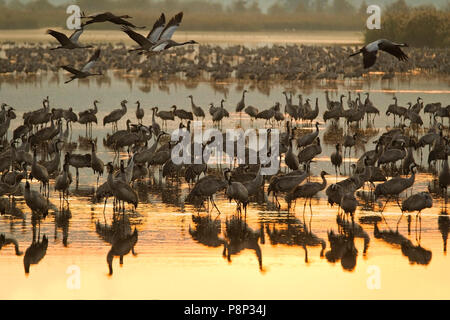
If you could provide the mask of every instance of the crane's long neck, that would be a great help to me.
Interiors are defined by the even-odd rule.
[[[356,52],[352,54],[350,54],[350,58],[351,57],[355,56],[363,52],[364,50],[364,48],[361,49]]]
[[[114,181],[113,177],[113,173],[111,169],[109,173],[108,172],[107,182],[111,190],[113,190]]]
[[[286,92],[282,93],[285,95],[286,103],[288,105],[290,105],[290,101],[288,96]]]
[[[448,159],[449,155],[447,155],[446,159],[443,161],[442,166],[442,171],[445,172],[449,172],[449,168]]]
[[[327,187],[327,182],[324,174],[322,174],[321,177],[322,177],[321,190],[325,189],[326,185]]]
[[[408,181],[408,187],[410,187],[414,184],[415,178],[415,174],[414,170],[411,170],[411,176],[407,179]]]
[[[188,44],[192,44],[192,41],[186,41],[184,42],[179,43],[175,42],[172,44],[172,47],[182,46]]]

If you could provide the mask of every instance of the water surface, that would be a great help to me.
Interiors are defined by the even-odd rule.
[[[122,267],[116,257],[113,262],[114,275],[109,276],[106,256],[112,245],[103,240],[96,231],[96,221],[104,222],[103,203],[92,203],[91,198],[97,180],[90,169],[82,169],[79,190],[72,185],[70,199],[71,218],[62,222],[53,211],[35,230],[49,238],[47,253],[37,265],[32,265],[27,276],[24,271],[23,256],[15,256],[13,247],[7,246],[0,251],[0,282],[4,285],[0,295],[1,299],[92,298],[159,299],[272,299],[423,298],[449,298],[450,278],[448,274],[450,261],[444,249],[449,230],[449,217],[442,214],[444,205],[442,199],[434,198],[434,208],[423,211],[421,227],[415,228],[415,214],[411,218],[410,233],[406,217],[400,224],[399,234],[410,241],[411,247],[403,253],[400,246],[375,237],[373,224],[359,224],[369,239],[368,247],[364,250],[366,238],[355,237],[354,243],[357,253],[332,262],[327,232],[331,230],[338,234],[337,209],[329,207],[323,191],[312,202],[312,219],[307,209],[304,220],[302,199],[298,199],[296,209],[288,214],[284,201],[281,212],[270,202],[250,203],[246,220],[240,225],[246,237],[237,239],[225,224],[236,215],[236,205],[226,200],[223,193],[217,195],[216,202],[222,213],[219,217],[212,211],[208,234],[197,220],[207,221],[207,212],[183,203],[190,187],[184,182],[141,183],[137,185],[141,201],[135,213],[127,211],[125,228],[138,229],[137,256],[125,255]],[[361,81],[316,82],[308,85],[292,83],[275,84],[188,82],[155,82],[123,78],[110,72],[106,79],[94,79],[63,85],[64,74],[38,76],[25,82],[6,77],[0,79],[1,100],[16,108],[17,118],[10,123],[13,129],[21,123],[23,112],[39,108],[43,97],[49,95],[51,107],[71,107],[77,112],[90,108],[94,99],[100,100],[98,122],[111,110],[118,108],[121,100],[128,99],[128,113],[119,124],[119,129],[125,129],[125,118],[135,123],[135,101],[140,100],[145,110],[144,125],[152,124],[150,107],[158,106],[160,110],[168,110],[172,104],[190,111],[189,93],[193,95],[196,103],[206,111],[209,103],[219,104],[222,98],[226,99],[225,106],[232,115],[223,128],[233,128],[240,124],[245,128],[251,126],[248,117],[233,112],[244,88],[248,88],[247,103],[263,110],[278,101],[284,106],[283,90],[292,90],[313,100],[319,96],[320,110],[319,118],[323,152],[310,167],[315,177],[323,170],[334,173],[328,158],[344,129],[342,120],[338,131],[332,131],[330,123],[323,123],[322,116],[325,106],[324,91],[329,89],[332,99],[337,100],[340,93],[370,92],[371,99],[381,112],[370,130],[364,131],[364,139],[351,154],[351,160],[357,159],[363,152],[374,148],[373,141],[389,126],[393,126],[393,118],[386,117],[384,113],[394,94],[399,98],[399,104],[404,105],[421,96],[426,103],[440,101],[446,106],[450,99],[449,80],[436,78],[399,78],[389,81],[383,81],[375,77]],[[5,216],[0,217],[0,232],[17,239],[23,252],[31,244],[33,232],[30,210],[25,205],[22,197],[17,197],[17,205],[27,216],[25,222]],[[388,223],[378,222],[380,231],[394,229],[401,212],[395,203],[390,203],[383,212]],[[102,139],[111,127],[94,126],[94,138],[98,139],[98,154],[106,163],[112,159],[112,153],[103,147]],[[77,290],[69,290],[67,269],[74,264],[81,269],[81,287]],[[383,203],[359,206],[356,215],[356,223],[362,217],[375,216]],[[421,171],[411,192],[426,191],[433,176]],[[380,289],[371,290],[367,284],[374,266],[380,271]],[[305,247],[298,241],[294,241],[295,236],[314,237],[319,245]],[[84,135],[84,126],[75,124],[73,128],[72,142]],[[222,255],[224,242],[233,244],[233,254],[228,259]],[[421,248],[431,253],[431,259],[414,261]],[[111,224],[113,208],[110,200],[106,208],[106,223]],[[50,201],[58,206],[58,195],[52,191]],[[329,184],[336,181],[335,174],[327,176]],[[212,127],[211,119],[208,115],[204,127]],[[258,120],[254,127],[264,127],[264,121]],[[168,131],[179,126],[177,121],[169,126]],[[427,152],[425,148],[422,165],[426,164]],[[421,113],[427,128],[429,118]],[[322,258],[320,242],[325,243]],[[416,161],[420,162],[420,153],[415,153]],[[344,172],[349,173],[349,162]],[[90,152],[85,149],[76,153]]]

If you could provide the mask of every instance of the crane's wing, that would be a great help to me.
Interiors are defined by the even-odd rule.
[[[91,57],[84,67],[82,68],[81,72],[86,72],[90,70],[96,63],[99,58],[100,54],[100,49],[97,49],[93,55]]]
[[[79,75],[83,73],[78,70],[72,67],[68,66],[61,66],[61,68],[75,75]]]
[[[166,48],[169,44],[169,41],[171,40],[162,40],[164,41],[159,41],[153,46],[152,47],[150,51],[155,52],[160,52],[166,49]]]
[[[126,33],[129,37],[137,43],[142,46],[148,45],[150,41],[150,40],[145,37],[142,35],[130,29],[130,27],[126,26],[122,26],[122,31]]]
[[[182,20],[183,16],[183,12],[181,12],[172,17],[171,19],[164,29],[161,33],[159,40],[167,40],[171,39],[171,38],[174,33],[178,28]]]
[[[69,40],[75,43],[78,43],[79,38],[83,32],[85,30],[82,28],[75,30],[69,38]]]
[[[145,26],[141,27],[139,27],[126,20],[122,19],[124,18],[116,17],[116,16],[107,20],[115,24],[126,26],[134,28],[141,29],[145,28]]]
[[[92,19],[88,21],[83,23],[82,24],[81,26],[83,27],[90,24],[108,21],[110,19],[112,19],[116,16],[111,13],[112,12],[97,13],[86,16],[84,12],[82,12],[81,17],[81,19]]]
[[[88,19],[86,18],[93,19],[104,20],[110,18],[114,17],[114,16],[111,12],[93,13],[95,14],[86,15],[84,11],[81,14],[81,18],[84,19]]]
[[[400,47],[396,45],[389,42],[381,42],[379,45],[379,49],[388,53],[394,56],[400,60],[401,61],[406,61],[408,60],[408,56],[402,51]]]
[[[165,27],[165,16],[163,12],[160,17],[154,24],[152,29],[147,36],[147,40],[148,38],[152,43],[156,43]]]
[[[372,51],[374,52],[363,52],[363,58],[364,68],[366,68],[366,69],[371,67],[375,64],[377,57],[377,51]]]
[[[55,38],[61,45],[64,45],[71,44],[71,42],[69,39],[65,34],[58,32],[54,30],[49,29],[48,31],[47,29],[47,34],[49,34]]]

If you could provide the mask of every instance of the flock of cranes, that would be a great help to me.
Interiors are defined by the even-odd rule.
[[[112,111],[103,118],[103,127],[112,124],[112,133],[107,135],[103,141],[104,146],[114,152],[114,158],[104,162],[97,154],[98,140],[92,136],[92,127],[97,124],[97,114],[102,102],[95,100],[92,107],[76,114],[72,109],[51,109],[49,97],[43,99],[43,108],[23,114],[23,124],[12,130],[10,121],[16,119],[13,107],[3,104],[0,116],[4,127],[1,158],[3,163],[0,193],[8,198],[3,210],[12,216],[16,198],[23,194],[24,201],[32,213],[32,220],[38,223],[53,211],[69,209],[72,179],[71,168],[76,170],[76,191],[79,183],[79,169],[86,168],[97,176],[95,202],[114,198],[113,223],[125,223],[127,215],[126,205],[132,205],[133,210],[138,210],[140,200],[135,183],[158,177],[169,183],[185,179],[191,190],[184,201],[200,208],[209,202],[207,211],[221,213],[215,199],[221,194],[236,203],[239,222],[245,223],[248,206],[259,200],[272,205],[280,211],[283,205],[278,198],[283,195],[287,212],[292,211],[298,199],[303,199],[303,222],[308,201],[310,210],[310,225],[303,224],[298,231],[302,233],[301,244],[305,249],[305,261],[309,260],[306,246],[321,246],[325,249],[324,243],[309,231],[314,210],[311,199],[324,192],[330,205],[338,205],[338,224],[346,230],[346,237],[340,238],[343,234],[329,233],[331,251],[322,253],[331,261],[338,259],[338,247],[350,241],[348,237],[369,237],[354,219],[367,183],[374,200],[384,198],[386,203],[378,212],[384,220],[383,210],[390,198],[395,200],[401,211],[397,229],[404,213],[415,212],[420,222],[420,212],[433,206],[433,200],[442,196],[447,201],[450,173],[448,165],[450,146],[446,127],[438,118],[441,103],[423,105],[423,99],[417,99],[418,107],[409,107],[419,114],[425,109],[432,110],[428,130],[419,136],[417,126],[423,130],[424,124],[420,124],[403,114],[397,127],[383,133],[377,138],[374,150],[368,150],[354,163],[349,177],[339,177],[347,156],[340,147],[353,148],[362,133],[352,134],[352,130],[361,130],[365,119],[378,113],[369,112],[375,107],[368,93],[363,104],[358,92],[354,101],[351,94],[333,102],[325,92],[326,112],[340,110],[338,117],[327,119],[330,128],[340,125],[338,120],[343,117],[347,132],[335,146],[335,151],[327,157],[336,171],[334,184],[323,169],[315,179],[312,164],[322,155],[319,117],[312,119],[303,117],[309,113],[308,98],[298,105],[292,103],[292,93],[284,92],[285,102],[282,121],[276,122],[274,112],[269,118],[256,117],[249,123],[263,125],[269,130],[280,129],[280,156],[282,160],[278,173],[272,176],[265,176],[260,173],[264,163],[240,165],[222,169],[205,163],[177,165],[172,162],[170,151],[176,144],[164,130],[178,126],[189,133],[191,122],[195,117],[204,121],[212,121],[219,130],[223,126],[217,122],[217,113],[223,113],[225,100],[208,117],[192,95],[186,97],[191,103],[191,112],[174,107],[167,111],[159,111],[156,107],[152,108],[151,125],[145,126],[144,107],[136,101],[135,124],[128,118],[126,130],[119,130],[119,123],[130,116],[127,107],[128,101],[123,100],[120,108]],[[106,258],[112,275],[112,258],[119,256],[122,264],[124,255],[133,252],[138,238],[137,229],[126,228],[127,232],[123,233],[123,228],[97,222],[96,230],[104,239],[113,245]],[[426,162],[435,175],[439,191],[421,191],[408,196],[400,203],[401,195],[414,185],[417,171],[421,162],[412,152],[428,146],[430,151]],[[247,225],[246,242],[239,247],[218,238],[214,245],[224,245],[224,256],[230,259],[233,254],[245,248],[255,250],[262,270],[261,250],[257,244],[262,238],[261,231],[251,231]],[[33,241],[32,246],[26,251],[25,270],[29,273],[29,266],[43,258],[49,240],[45,237]],[[86,126],[85,135],[80,141],[91,147],[91,153],[77,154],[71,140],[71,126],[76,123]],[[242,121],[242,111],[250,117],[245,90],[236,104],[233,116]],[[190,231],[195,239],[201,239],[201,223],[214,224],[209,214],[194,221],[198,229]],[[402,248],[411,259],[422,249],[402,240]],[[400,236],[398,231],[381,231],[376,224],[376,237],[385,237],[389,241]],[[353,123],[344,117],[351,109],[356,113],[360,108],[365,116]],[[58,209],[50,201],[51,190],[59,193],[60,204]],[[266,232],[272,243],[278,243],[277,230],[268,228]],[[22,254],[13,238],[3,242],[16,245],[16,254]],[[32,180],[38,180],[41,186],[39,191],[32,188]],[[231,232],[238,220],[230,220],[227,225]],[[202,144],[202,151],[214,142],[210,140]],[[350,268],[354,262],[342,260]],[[99,183],[106,170],[106,181]],[[22,194],[21,182],[26,179]],[[412,122],[409,128],[405,125],[408,120]],[[38,153],[43,154],[42,160],[38,159]],[[310,121],[315,121],[312,131]]]
[[[118,70],[127,77],[136,76],[146,79],[164,80],[179,79],[196,79],[216,81],[231,79],[247,80],[253,82],[276,81],[288,81],[339,80],[364,78],[390,80],[397,77],[399,73],[411,76],[430,74],[449,75],[450,71],[448,60],[448,49],[408,48],[408,60],[398,64],[391,54],[379,54],[376,59],[376,64],[367,70],[356,58],[347,58],[356,51],[352,46],[331,46],[327,47],[303,45],[281,45],[250,47],[239,45],[225,47],[221,46],[204,44],[196,46],[179,46],[168,51],[164,54],[152,55],[151,59],[144,59],[138,54],[128,54],[129,49],[124,43],[96,43],[95,47],[101,49],[101,55],[95,66],[105,74],[107,69]],[[29,43],[25,45],[10,42],[1,44],[0,73],[20,76],[28,74],[57,73],[62,65],[77,66],[79,62],[88,60],[88,49],[70,50],[48,50],[56,46],[46,43]],[[82,31],[77,31],[76,36]]]
[[[190,100],[192,112],[172,106],[171,111],[161,111],[153,107],[151,125],[146,126],[143,121],[145,108],[137,101],[135,125],[128,118],[126,130],[119,130],[119,122],[128,116],[127,100],[122,100],[120,108],[112,111],[103,118],[103,127],[112,123],[112,134],[108,133],[103,142],[106,147],[114,151],[114,157],[110,162],[103,161],[97,154],[97,139],[93,140],[92,129],[96,123],[99,101],[95,100],[92,108],[76,113],[71,109],[51,109],[49,97],[44,99],[42,108],[23,114],[23,124],[11,130],[11,120],[16,118],[13,108],[3,103],[0,116],[3,141],[3,172],[0,190],[2,195],[13,196],[18,192],[21,180],[26,179],[23,197],[35,216],[45,218],[51,206],[49,200],[51,188],[60,193],[60,205],[69,204],[68,197],[72,179],[70,166],[76,169],[76,185],[79,185],[79,169],[90,167],[97,177],[96,199],[111,197],[115,198],[115,206],[124,212],[127,202],[137,209],[140,199],[133,187],[133,181],[147,178],[154,172],[160,171],[165,179],[179,179],[184,175],[186,182],[193,185],[186,201],[197,204],[207,200],[221,213],[214,200],[215,195],[223,190],[226,197],[236,202],[238,212],[246,211],[254,196],[263,191],[267,180],[267,195],[273,194],[276,207],[281,208],[278,196],[283,194],[289,210],[298,198],[305,199],[303,214],[308,201],[312,215],[311,199],[324,190],[331,205],[337,204],[344,213],[353,216],[358,206],[356,192],[367,183],[372,184],[374,198],[384,197],[396,200],[402,212],[419,212],[432,206],[432,198],[428,192],[415,193],[400,205],[399,195],[413,186],[418,165],[423,160],[415,159],[412,151],[429,147],[428,165],[435,165],[441,195],[446,197],[449,180],[448,156],[450,148],[447,130],[439,118],[448,107],[442,107],[441,103],[424,104],[421,98],[401,115],[394,110],[400,107],[395,97],[395,104],[387,107],[386,115],[395,114],[400,118],[399,126],[384,133],[376,141],[375,149],[367,151],[352,165],[352,172],[349,177],[337,182],[342,166],[360,137],[349,132],[363,125],[364,119],[380,113],[367,93],[364,103],[359,92],[356,97],[341,95],[338,101],[330,100],[329,93],[325,92],[326,110],[323,114],[324,122],[331,121],[331,127],[338,125],[340,118],[344,118],[348,132],[335,146],[335,152],[329,155],[330,162],[335,169],[336,183],[332,184],[327,180],[327,171],[320,172],[320,182],[311,181],[311,165],[318,156],[323,156],[318,118],[318,98],[315,109],[300,94],[299,105],[293,105],[291,93],[283,92],[286,102],[283,113],[278,102],[271,108],[260,111],[246,103],[246,89],[236,104],[235,113],[242,120],[242,110],[254,122],[262,119],[267,130],[279,127],[282,131],[279,138],[280,156],[284,161],[280,166],[280,173],[271,177],[260,175],[265,163],[227,168],[221,173],[219,168],[210,168],[204,161],[198,164],[175,165],[171,158],[171,150],[179,142],[170,141],[170,137],[164,130],[178,118],[182,129],[189,133],[191,122],[196,118],[206,122],[206,114],[191,95],[186,98]],[[75,122],[86,126],[86,143],[91,147],[91,154],[73,154],[70,140],[71,128]],[[210,114],[212,122],[221,130],[221,119],[231,116],[222,102],[218,109],[211,103]],[[430,112],[430,128],[422,136],[418,136],[418,128],[422,128],[424,121],[417,122],[411,113],[418,115],[423,110]],[[40,191],[32,190],[30,183],[34,180],[40,181]],[[99,186],[99,180],[107,167],[107,180]],[[125,149],[129,160],[119,160]],[[211,140],[203,143],[202,150],[213,144]],[[351,149],[349,154],[342,153],[342,147]],[[334,117],[326,118],[327,112],[335,113]],[[45,156],[38,161],[38,151]],[[308,129],[313,120],[315,129]],[[12,130],[12,139],[8,140],[6,140]],[[308,117],[314,111],[316,117]],[[282,115],[276,119],[277,112]]]
[[[136,181],[153,181],[156,176],[167,183],[185,181],[190,187],[185,202],[200,208],[208,206],[207,224],[212,223],[210,214],[215,209],[220,216],[221,212],[215,201],[219,194],[235,202],[237,215],[226,221],[230,239],[235,226],[246,226],[246,240],[238,243],[225,242],[218,238],[212,245],[224,245],[224,255],[230,260],[232,255],[244,248],[251,248],[255,250],[262,269],[261,253],[257,242],[262,239],[261,232],[253,232],[245,224],[248,207],[262,195],[263,201],[280,210],[283,205],[278,198],[283,195],[289,214],[298,199],[303,199],[303,222],[308,201],[310,210],[310,225],[303,224],[299,242],[305,249],[305,260],[308,260],[306,246],[322,246],[321,254],[331,261],[340,260],[351,268],[353,261],[346,261],[339,248],[348,245],[349,238],[360,237],[367,239],[365,232],[353,219],[360,204],[358,192],[364,191],[367,183],[370,188],[368,194],[376,200],[382,197],[387,201],[379,212],[384,220],[383,212],[389,200],[394,199],[402,212],[396,228],[406,212],[416,212],[418,220],[422,211],[433,206],[433,197],[444,197],[447,204],[450,173],[448,163],[450,144],[444,118],[450,118],[450,107],[437,103],[425,104],[420,97],[407,108],[399,105],[396,96],[393,104],[386,107],[386,116],[393,115],[394,128],[382,133],[375,142],[375,149],[366,151],[351,167],[349,177],[341,177],[341,166],[345,166],[345,159],[351,157],[351,151],[361,139],[359,132],[365,121],[368,127],[381,112],[367,93],[364,99],[359,92],[354,99],[343,94],[334,102],[325,91],[325,107],[320,107],[319,98],[311,99],[299,95],[297,105],[291,92],[283,92],[285,104],[274,102],[273,106],[263,110],[246,103],[248,91],[244,89],[232,116],[225,106],[226,101],[222,99],[219,107],[211,103],[207,114],[190,94],[191,112],[172,105],[170,110],[149,109],[136,100],[135,124],[130,118],[126,100],[120,101],[120,108],[110,111],[103,119],[103,127],[111,124],[112,132],[107,134],[102,141],[110,158],[104,159],[96,153],[100,143],[93,133],[94,125],[98,126],[97,115],[100,101],[95,100],[92,108],[77,113],[71,108],[52,108],[49,97],[43,99],[42,108],[22,114],[23,123],[13,129],[10,124],[16,117],[14,108],[3,103],[0,110],[1,170],[0,194],[7,201],[2,203],[4,213],[18,216],[15,197],[22,196],[32,215],[32,220],[38,223],[53,211],[66,212],[70,206],[69,196],[74,179],[77,190],[80,182],[79,169],[91,169],[96,177],[95,201],[104,201],[105,224],[97,223],[96,230],[112,247],[106,258],[111,275],[113,257],[119,256],[121,264],[125,255],[133,251],[138,239],[138,230],[106,225],[106,206],[108,199],[113,199],[113,223],[127,224],[127,205],[131,205],[133,210],[138,210],[140,201],[135,185]],[[268,163],[232,165],[226,168],[210,165],[204,160],[188,164],[174,164],[171,151],[181,141],[171,141],[167,127],[177,127],[190,134],[193,120],[210,121],[219,129],[223,129],[223,119],[238,115],[241,124],[243,114],[253,125],[259,121],[268,131],[277,129],[281,131],[278,142],[280,163],[277,175],[264,176],[261,171]],[[140,46],[129,51],[150,55],[175,47],[197,43],[193,40],[180,43],[170,40],[182,21],[183,13],[178,13],[166,23],[164,13],[159,17],[146,37],[134,31],[138,27],[127,21],[130,17],[126,15],[118,16],[108,13],[81,17],[87,21],[69,37],[54,30],[47,30],[61,45],[55,49],[83,49],[92,47],[78,42],[85,27],[94,23],[109,22],[120,25],[123,31]],[[324,191],[329,204],[338,206],[338,225],[347,231],[343,234],[328,233],[331,250],[325,253],[325,244],[310,232],[313,213],[312,199]],[[413,151],[429,147],[428,169],[435,171],[438,192],[417,192],[400,202],[401,194],[413,187],[421,160],[415,158]],[[409,58],[400,48],[408,45],[379,39],[354,53],[345,52],[346,57],[362,54],[364,69],[375,65],[378,51],[384,51],[405,62]],[[319,118],[322,108],[324,121],[332,129],[340,126],[340,118],[344,119],[345,135],[335,143],[335,152],[325,155],[320,132],[321,125]],[[33,244],[25,251],[24,264],[26,274],[31,264],[39,263],[47,251],[48,237],[33,234]],[[60,67],[73,74],[67,82],[102,74],[89,71],[100,61],[100,49],[96,49],[85,65],[80,70],[66,64]],[[75,153],[77,146],[72,140],[72,125],[76,123],[85,126],[85,137],[80,137],[80,142],[88,146],[90,153],[83,154]],[[318,157],[324,156],[335,169],[336,183],[331,183],[328,172],[320,168],[320,172],[314,173]],[[412,257],[421,249],[402,239],[402,250]],[[399,231],[380,231],[375,223],[377,236],[395,239]],[[0,234],[0,245],[15,244],[17,255],[22,254],[14,240]],[[216,142],[212,139],[201,142],[200,150],[213,149]],[[51,190],[59,193],[59,210],[50,202]],[[276,229],[266,229],[272,243],[280,242]],[[194,141],[185,151],[191,160],[197,160],[192,151],[198,148]],[[427,132],[420,112],[429,113],[429,126]],[[252,150],[260,153],[266,149],[253,150],[245,144],[246,159]],[[151,124],[146,126],[145,114],[151,110]],[[126,129],[119,130],[119,123],[127,118]],[[33,179],[40,183],[39,191],[32,188]],[[201,239],[199,228],[190,234]],[[76,169],[76,179],[72,178],[71,167]],[[203,222],[200,216],[193,221],[198,225]],[[224,146],[229,142],[224,134]],[[229,157],[236,158],[237,154],[232,152]],[[247,71],[236,69],[237,74]],[[23,191],[20,183],[25,180]],[[272,193],[273,201],[268,200]]]
[[[90,19],[82,24],[80,28],[75,30],[69,37],[62,33],[51,29],[47,30],[47,33],[54,37],[60,44],[58,47],[52,48],[49,50],[64,49],[79,49],[92,48],[91,44],[84,46],[79,43],[79,38],[84,31],[84,27],[93,23],[110,22],[121,25],[122,31],[126,33],[129,37],[138,43],[140,47],[136,49],[128,50],[131,52],[136,51],[140,54],[146,53],[153,54],[158,53],[171,48],[191,44],[198,44],[193,40],[180,43],[174,41],[170,38],[179,27],[183,17],[183,11],[177,14],[166,24],[164,12],[155,23],[152,29],[146,37],[132,30],[131,28],[141,28],[136,26],[125,19],[132,18],[127,15],[117,16],[109,12],[87,16],[83,12],[82,19]],[[83,79],[91,76],[102,75],[102,73],[93,73],[89,71],[96,65],[100,57],[100,49],[96,49],[94,54],[90,58],[86,64],[79,70],[71,66],[65,65],[60,67],[72,74],[71,79],[64,83],[68,83],[76,79]]]
[[[283,113],[280,102],[275,102],[274,107],[259,111],[246,102],[248,91],[244,89],[232,115],[225,108],[225,100],[221,99],[221,107],[210,105],[209,116],[190,94],[187,98],[191,106],[191,112],[174,106],[168,110],[151,109],[151,125],[146,125],[145,116],[147,108],[136,100],[136,113],[131,117],[125,99],[120,103],[121,107],[104,115],[103,126],[112,125],[112,130],[103,140],[103,145],[115,155],[108,160],[96,154],[99,142],[92,134],[99,121],[97,117],[102,102],[95,100],[92,107],[76,113],[71,109],[52,108],[49,97],[43,99],[42,108],[22,114],[23,124],[13,129],[10,124],[17,118],[13,107],[3,104],[0,111],[2,141],[2,172],[0,194],[8,197],[3,210],[12,216],[17,196],[23,195],[24,202],[31,209],[33,221],[38,222],[57,208],[50,201],[51,191],[59,192],[59,210],[68,210],[70,204],[69,197],[74,180],[77,188],[80,182],[79,171],[84,168],[93,172],[97,179],[94,201],[105,201],[104,214],[109,197],[114,199],[114,220],[119,212],[126,216],[126,206],[131,204],[134,211],[139,207],[140,198],[135,186],[136,181],[152,181],[157,177],[167,182],[185,180],[191,189],[185,201],[200,208],[207,203],[220,214],[220,209],[215,200],[220,194],[236,203],[238,216],[245,221],[248,206],[262,197],[264,202],[271,203],[280,211],[283,205],[278,198],[283,195],[288,213],[294,208],[297,199],[304,199],[303,222],[308,201],[310,210],[310,223],[314,212],[311,199],[324,192],[330,205],[339,205],[338,216],[344,225],[350,216],[352,225],[358,225],[354,220],[355,213],[360,205],[359,194],[369,184],[372,198],[397,201],[402,214],[398,221],[397,228],[404,213],[416,212],[420,222],[420,212],[433,206],[433,199],[443,196],[446,204],[450,179],[448,163],[450,145],[443,110],[449,110],[440,103],[425,104],[421,98],[401,115],[394,108],[400,108],[397,97],[394,104],[386,107],[386,116],[396,115],[397,126],[381,134],[375,142],[375,149],[366,151],[356,162],[351,164],[350,176],[340,178],[342,166],[350,162],[351,153],[342,152],[342,148],[354,148],[359,140],[364,140],[362,128],[365,122],[370,128],[374,117],[380,113],[368,93],[363,100],[361,93],[342,95],[334,102],[325,91],[324,123],[329,122],[328,131],[340,126],[340,118],[344,118],[345,135],[336,138],[335,151],[326,157],[335,169],[336,183],[332,183],[324,169],[315,179],[313,172],[317,158],[324,157],[320,132],[319,111],[314,118],[309,116],[313,110],[309,100],[299,96],[299,105],[293,104],[292,93],[282,92],[286,101]],[[166,129],[178,127],[190,134],[193,118],[205,122],[210,121],[220,130],[223,126],[221,120],[231,116],[236,117],[240,124],[244,120],[270,130],[279,129],[280,166],[278,174],[266,177],[260,173],[265,164],[243,164],[223,169],[205,162],[177,165],[172,162],[171,150],[179,141],[171,141]],[[417,170],[422,162],[415,154],[427,147],[429,150],[427,164],[436,177],[438,191],[414,193],[400,203],[401,195],[414,185]],[[108,266],[115,255],[122,256],[119,251],[132,252],[138,235],[130,231],[118,240],[108,256]],[[92,152],[84,154],[74,153],[77,144],[72,141],[72,126],[77,123],[85,127],[85,137],[80,137],[80,144],[84,143]],[[36,240],[29,255],[46,247],[47,239]],[[419,123],[410,113],[420,114],[425,111],[431,115]],[[212,139],[201,144],[202,151],[214,144]],[[32,188],[33,179],[40,182],[39,191]],[[126,129],[119,130],[119,124],[126,118]],[[133,243],[131,247],[121,247],[120,242]],[[76,169],[76,178],[72,178],[71,167]],[[326,118],[327,112],[335,113],[334,117]],[[351,114],[362,114],[356,120]],[[99,183],[105,173],[106,181]],[[383,218],[384,206],[379,211]],[[275,202],[268,200],[271,194]],[[107,227],[98,225],[99,230]],[[427,130],[424,123],[430,123]],[[196,149],[192,143],[190,150]],[[246,155],[250,151],[246,145]]]
[[[152,28],[146,36],[136,32],[133,29],[145,27],[137,27],[125,19],[131,18],[127,15],[118,16],[106,11],[105,13],[87,16],[83,13],[81,19],[90,19],[82,24],[79,29],[75,30],[69,37],[61,32],[49,29],[47,33],[54,37],[60,44],[58,47],[51,48],[50,50],[63,49],[69,49],[67,50],[92,48],[92,45],[83,45],[79,43],[79,39],[84,30],[85,26],[95,23],[110,22],[120,25],[123,32],[139,45],[137,48],[129,50],[129,52],[137,52],[139,56],[143,54],[152,55],[157,54],[174,47],[178,47],[190,44],[198,44],[193,40],[178,43],[171,39],[174,33],[181,24],[183,16],[183,11],[172,17],[167,24],[164,13],[156,20]],[[365,46],[358,51],[349,55],[349,57],[363,53],[363,63],[364,69],[368,69],[374,65],[377,59],[378,51],[384,51],[394,56],[401,61],[407,61],[408,57],[401,49],[401,47],[407,47],[407,44],[400,44],[384,39],[380,39]],[[100,56],[100,49],[96,49],[94,54],[90,57],[86,64],[80,69],[67,65],[59,66],[72,74],[70,79],[64,83],[72,82],[75,79],[81,79],[102,74],[101,72],[95,73],[89,71],[99,62]],[[217,79],[220,79],[222,72],[226,77],[228,67],[224,66],[217,69]],[[301,71],[291,67],[289,74],[292,75]],[[264,80],[267,75],[259,80]],[[236,73],[242,73],[239,69]],[[327,54],[331,55],[331,51]]]

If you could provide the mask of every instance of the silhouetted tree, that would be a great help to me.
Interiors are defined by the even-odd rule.
[[[346,0],[334,0],[333,3],[333,11],[336,12],[340,13],[345,12],[349,12],[354,11],[354,7]]]
[[[327,5],[328,1],[326,0],[315,0],[315,8],[317,12],[323,12],[327,9]]]
[[[405,13],[410,10],[409,9],[408,5],[407,5],[405,0],[397,0],[397,1],[388,6],[387,9],[391,12],[401,12]]]
[[[286,13],[285,7],[282,5],[277,1],[270,7],[269,6],[268,13],[270,15],[282,15]]]
[[[365,0],[363,0],[363,2],[361,4],[359,11],[359,13],[363,15],[367,14],[367,10],[368,6]]]
[[[232,5],[232,11],[235,12],[245,12],[247,10],[246,5],[246,1],[244,0],[235,0]]]

